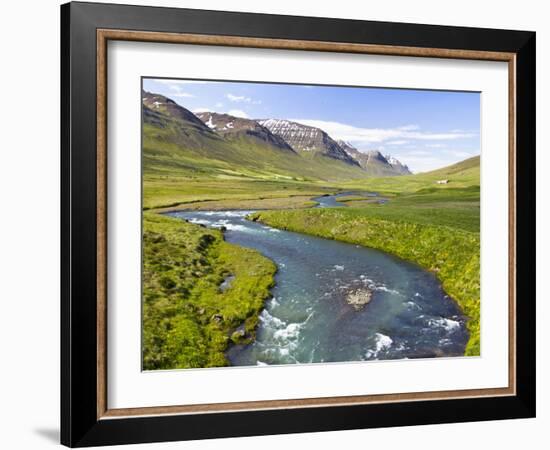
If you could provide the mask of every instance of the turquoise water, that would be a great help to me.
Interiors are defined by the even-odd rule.
[[[462,356],[468,337],[464,317],[457,305],[443,290],[438,280],[430,273],[413,264],[379,251],[340,242],[279,230],[245,219],[251,211],[183,211],[169,214],[174,217],[216,228],[225,227],[225,239],[229,242],[255,249],[276,263],[278,269],[271,299],[267,300],[261,316],[256,342],[245,346],[232,346],[226,354],[232,365],[290,364],[299,363],[355,361]],[[371,301],[359,310],[345,300],[350,293],[366,290],[372,293]]]

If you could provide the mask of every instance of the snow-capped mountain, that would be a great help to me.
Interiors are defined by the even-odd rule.
[[[173,140],[177,145],[190,151],[199,151],[202,158],[206,148],[217,160],[230,160],[265,168],[279,167],[280,172],[288,171],[310,177],[318,176],[322,173],[326,178],[337,174],[341,177],[348,172],[350,177],[370,176],[402,175],[411,173],[407,167],[395,158],[390,156],[384,157],[378,150],[360,151],[349,143],[335,140],[322,129],[283,119],[273,119],[253,120],[215,112],[199,112],[195,114],[163,95],[143,91],[143,118],[145,123],[161,130],[165,139]]]
[[[411,174],[411,173],[407,166],[403,164],[395,158],[389,155],[384,156],[377,150],[360,151],[350,143],[339,140],[338,143],[342,149],[359,162],[360,166],[365,170],[374,175],[382,176],[401,175]]]
[[[410,174],[412,173],[409,169],[407,165],[402,163],[397,159],[394,157],[390,155],[386,155],[385,157],[395,170],[401,174]]]
[[[212,112],[201,112],[196,114],[198,118],[202,120],[209,128],[227,138],[234,138],[246,136],[258,139],[286,151],[295,152],[293,148],[283,139],[279,136],[274,134],[267,128],[261,125],[258,121],[237,117],[227,114]]]
[[[257,122],[268,129],[274,134],[282,138],[297,152],[305,154],[320,155],[339,160],[351,165],[360,166],[359,162],[343,150],[337,142],[321,129],[286,120],[276,119],[264,119]]]

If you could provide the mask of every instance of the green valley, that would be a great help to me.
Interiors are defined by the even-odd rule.
[[[468,318],[466,325],[469,335],[465,355],[480,355],[480,235],[480,161],[478,156],[432,172],[411,175],[407,166],[375,151],[364,157],[349,144],[331,139],[326,133],[306,127],[302,137],[299,123],[238,118],[227,114],[203,113],[195,115],[166,97],[143,91],[143,365],[145,370],[221,366],[229,364],[225,352],[234,344],[242,345],[254,342],[260,314],[275,282],[276,265],[258,251],[224,241],[224,232],[161,214],[172,211],[253,210],[248,219],[271,227],[382,250],[416,264],[433,273]],[[344,208],[318,208],[314,198],[343,192],[348,194],[337,199]],[[229,287],[221,289],[227,279]]]

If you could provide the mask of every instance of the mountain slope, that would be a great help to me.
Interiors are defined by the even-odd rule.
[[[433,171],[423,173],[422,175],[435,175],[443,177],[453,175],[462,175],[476,170],[479,174],[480,162],[480,155],[472,157],[449,166],[444,167]]]
[[[191,177],[249,177],[259,179],[317,180],[332,181],[363,178],[367,176],[358,165],[351,165],[343,161],[327,158],[305,158],[296,152],[281,138],[272,134],[268,129],[255,122],[226,115],[204,116],[207,122],[216,127],[210,128],[196,115],[164,96],[143,91],[143,168],[145,174],[168,175]]]
[[[397,159],[390,156],[385,157],[378,150],[372,150],[365,152],[361,152],[348,142],[341,141],[337,141],[341,148],[352,157],[357,160],[361,167],[372,175],[377,176],[407,175],[411,173],[406,165],[404,165],[399,161]]]
[[[385,155],[385,157],[388,162],[392,167],[398,175],[407,175],[412,174],[407,165],[402,163],[394,157],[390,155]]]
[[[296,153],[288,143],[279,136],[272,134],[267,128],[262,126],[256,121],[248,119],[236,117],[228,114],[222,114],[214,112],[202,112],[197,114],[197,117],[203,121],[208,127],[224,137],[230,139],[236,139],[243,138],[256,139],[268,145],[274,146],[282,150]]]
[[[281,137],[295,150],[300,153],[318,156],[318,155],[338,160],[354,166],[359,166],[358,162],[344,151],[328,134],[321,129],[286,120],[274,119],[264,119],[257,122],[268,129],[274,134]]]
[[[164,96],[144,91],[142,93],[142,99],[146,116],[152,117],[158,117],[158,114],[163,114],[195,128],[200,131],[204,131],[208,132],[209,130],[201,120],[188,110],[182,107],[172,100]]]

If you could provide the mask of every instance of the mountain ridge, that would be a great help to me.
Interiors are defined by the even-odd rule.
[[[341,148],[339,144],[322,129],[306,125],[296,122],[284,119],[258,119],[257,122],[268,129],[274,134],[279,136],[287,142],[296,151],[301,153],[325,156],[342,161],[351,165],[361,166],[358,162]]]
[[[203,117],[213,126],[215,121],[226,123],[216,131],[207,125],[193,113],[165,96],[143,91],[143,146],[142,157],[144,173],[160,176],[169,174],[193,179],[197,177],[230,178],[234,177],[267,180],[285,180],[306,181],[321,180],[327,182],[366,178],[368,175],[358,166],[327,158],[305,158],[296,152],[285,142],[254,121],[221,114],[215,117]]]
[[[296,151],[284,140],[280,137],[270,132],[270,130],[263,126],[256,120],[244,118],[240,118],[226,113],[208,112],[200,112],[195,115],[207,126],[214,131],[223,135],[223,136],[231,138],[237,135],[245,135],[262,140],[283,150],[294,152]]]
[[[217,171],[234,172],[251,171],[257,175],[281,177],[320,179],[353,179],[374,176],[389,176],[411,174],[407,166],[392,158],[393,164],[377,150],[364,153],[344,141],[337,141],[322,129],[283,119],[251,119],[212,111],[192,112],[164,95],[142,91],[144,131],[144,162],[153,162],[147,167],[153,167],[157,170],[166,165],[177,166],[181,162],[187,171],[199,159],[199,166],[206,166]]]
[[[360,166],[365,170],[377,175],[384,176],[391,176],[408,175],[412,174],[406,165],[402,164],[399,160],[389,155],[385,156],[378,150],[370,150],[366,152],[362,152],[348,142],[338,140],[337,142],[342,149],[359,162]]]

